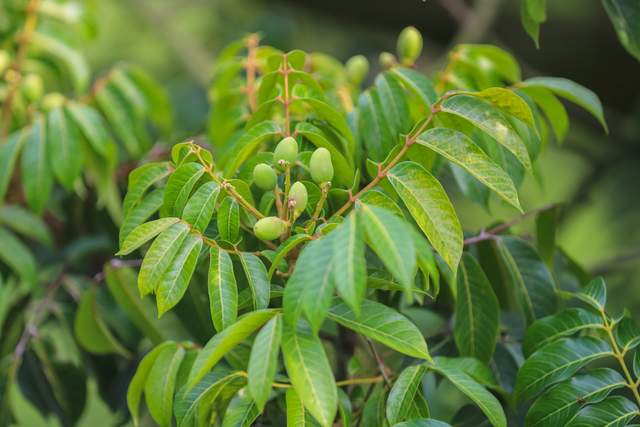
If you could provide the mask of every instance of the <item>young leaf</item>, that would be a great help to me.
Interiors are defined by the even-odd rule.
[[[308,327],[301,322],[298,326],[285,323],[283,327],[282,348],[285,363],[289,377],[304,406],[323,427],[328,427],[332,425],[337,409],[337,394],[335,380],[320,339],[311,333]]]
[[[39,214],[43,212],[49,198],[53,184],[53,179],[48,160],[47,151],[48,151],[45,137],[46,131],[44,119],[38,117],[31,127],[31,130],[26,139],[21,159],[21,165],[22,181],[24,185],[24,190],[27,201],[32,210]]]
[[[185,206],[182,215],[182,219],[191,225],[196,230],[203,233],[206,229],[211,220],[215,207],[220,188],[216,182],[212,181],[201,185],[194,193]]]
[[[404,288],[408,299],[412,297],[411,291],[413,287],[413,279],[416,269],[416,254],[412,242],[409,226],[403,221],[384,209],[360,203],[358,207],[358,213],[364,225],[369,245],[379,257],[385,266]]]
[[[339,303],[330,308],[329,318],[342,325],[383,344],[401,353],[421,359],[430,360],[426,342],[417,327],[407,318],[395,310],[380,303],[366,299],[362,302],[360,315],[356,315],[345,303]]]
[[[495,348],[496,341],[499,333],[499,320],[500,314],[498,301],[489,281],[476,260],[473,256],[465,254],[460,264],[457,276],[457,294],[455,312],[454,336],[457,347],[461,355],[474,357],[486,363],[490,361]]]
[[[360,314],[360,305],[365,296],[366,290],[366,272],[365,245],[363,227],[361,223],[362,219],[357,214],[352,214],[332,233],[333,239],[333,280],[341,297],[354,313]]]
[[[430,367],[445,377],[459,390],[472,400],[482,411],[490,422],[495,427],[507,427],[506,418],[502,407],[499,401],[483,387],[475,381],[468,375],[462,371],[453,368],[447,365],[436,365]]]
[[[395,425],[400,422],[407,420],[410,416],[416,394],[420,393],[422,385],[422,379],[425,373],[425,368],[421,365],[415,365],[404,369],[395,382],[390,390],[386,405],[386,416],[388,421],[391,425]]]
[[[458,116],[466,120],[490,136],[512,153],[527,170],[531,170],[531,161],[526,146],[501,112],[486,101],[467,95],[457,95],[447,99],[442,105],[441,111]]]
[[[462,168],[517,209],[522,212],[516,189],[510,176],[464,134],[453,129],[441,128],[432,128],[419,136],[416,142],[431,149]]]
[[[180,346],[175,345],[163,349],[157,356],[148,374],[145,384],[144,390],[146,403],[153,418],[161,427],[171,427],[172,423],[172,412],[176,380],[179,369],[185,354],[185,350]]]
[[[253,306],[255,310],[263,309],[268,307],[270,299],[270,288],[271,286],[267,274],[266,268],[261,260],[256,255],[242,251],[238,256],[247,280],[252,297]]]
[[[282,332],[282,320],[280,316],[276,316],[269,320],[256,336],[253,344],[248,367],[248,389],[259,411],[262,412],[271,392],[272,385],[276,372]]]
[[[201,250],[203,242],[201,237],[193,234],[188,234],[173,258],[160,278],[156,290],[156,299],[158,310],[158,316],[160,316],[178,303],[185,293],[196,266],[197,260]]]
[[[603,321],[600,315],[580,308],[570,308],[556,314],[542,318],[534,322],[527,330],[523,343],[523,352],[526,357],[545,345],[562,337],[571,335],[582,330],[601,328]]]
[[[388,178],[418,225],[426,235],[433,246],[452,269],[456,270],[462,253],[463,243],[462,229],[454,208],[438,180],[417,163],[409,162],[401,162],[388,172]]]
[[[229,197],[225,197],[219,207],[217,217],[217,225],[220,238],[225,241],[234,244],[238,242],[240,238],[240,213],[239,206],[235,199]]]
[[[619,373],[609,368],[597,368],[586,374],[576,376],[555,386],[536,400],[527,412],[525,423],[530,427],[550,427],[564,425],[585,405],[597,402],[605,398],[614,390],[625,387],[625,381]]]
[[[121,246],[121,250],[115,254],[120,256],[129,254],[174,224],[180,221],[180,218],[167,217],[145,223],[137,227],[130,232]]]
[[[210,247],[210,262],[208,276],[208,289],[210,304],[211,317],[215,329],[219,332],[234,323],[237,317],[238,295],[237,285],[233,269],[232,260],[227,252],[217,247]]]
[[[73,123],[67,119],[63,107],[58,107],[49,112],[47,118],[47,124],[48,154],[50,166],[54,174],[60,183],[68,189],[72,189],[75,180],[80,174],[82,167],[82,160],[81,153],[77,131]]]
[[[217,334],[205,345],[197,357],[190,372],[187,384],[187,390],[191,390],[230,350],[252,334],[274,316],[279,312],[274,309],[265,309],[250,312],[242,316],[233,324]]]
[[[536,352],[524,363],[518,372],[515,391],[517,400],[522,402],[532,398],[549,386],[570,377],[582,367],[591,362],[612,355],[611,349],[607,343],[592,337],[581,337],[577,338],[565,338],[547,345]]]

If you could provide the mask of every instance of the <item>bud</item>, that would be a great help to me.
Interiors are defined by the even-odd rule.
[[[44,111],[47,112],[59,107],[63,106],[66,100],[66,98],[62,94],[55,92],[45,95],[42,99],[41,104]]]
[[[280,160],[290,163],[294,163],[297,157],[298,153],[298,148],[297,141],[293,137],[289,136],[281,140],[277,145],[274,151],[274,160],[277,164]]]
[[[277,217],[266,217],[261,219],[256,222],[253,229],[254,233],[259,239],[264,240],[272,240],[276,239],[282,235],[285,231],[287,227],[286,223],[281,219]]]
[[[294,212],[299,215],[306,208],[308,199],[308,195],[306,187],[300,182],[295,182],[291,187],[289,193],[288,198],[290,202],[293,202]]]
[[[325,148],[321,147],[314,151],[310,159],[310,171],[312,178],[316,183],[321,184],[329,182],[333,179],[334,171],[331,159],[331,153]]]
[[[423,45],[423,41],[421,33],[414,27],[410,26],[403,29],[398,38],[397,45],[397,53],[402,63],[406,65],[412,65],[421,53]]]
[[[34,74],[27,74],[23,79],[22,86],[22,90],[24,95],[29,101],[34,102],[41,98],[44,92],[44,86],[42,78],[38,75]]]
[[[395,57],[392,53],[386,52],[382,52],[379,57],[379,62],[382,68],[385,69],[389,69],[393,67],[396,63],[397,62]]]
[[[369,72],[369,63],[366,57],[362,55],[357,55],[352,57],[347,61],[345,66],[346,70],[347,76],[350,82],[357,85],[361,83],[366,77]]]
[[[274,170],[268,165],[264,163],[261,163],[256,165],[253,171],[253,180],[256,186],[263,190],[269,190],[273,189],[276,185],[277,180],[277,176]]]

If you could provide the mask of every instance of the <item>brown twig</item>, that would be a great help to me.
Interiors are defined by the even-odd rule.
[[[21,81],[21,75],[29,44],[35,30],[37,24],[38,16],[37,12],[40,4],[40,0],[30,0],[27,6],[25,23],[18,42],[18,48],[16,56],[12,64],[6,72],[6,76],[11,76],[10,83],[2,109],[2,121],[0,125],[2,140],[8,135],[11,124],[13,109],[13,103]]]
[[[390,380],[388,376],[388,369],[379,355],[374,345],[370,339],[366,337],[364,337],[372,354],[374,357],[378,366],[378,368],[382,375],[386,384],[390,384]]]

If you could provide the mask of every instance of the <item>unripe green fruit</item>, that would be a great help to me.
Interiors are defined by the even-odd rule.
[[[5,50],[0,50],[0,74],[2,74],[10,64],[11,60],[9,53]]]
[[[309,165],[312,178],[316,183],[321,184],[329,182],[333,179],[334,171],[331,159],[331,153],[325,148],[322,147],[315,150],[311,156]]]
[[[44,92],[44,85],[43,81],[41,77],[35,74],[29,74],[24,77],[22,84],[22,90],[26,98],[32,102],[33,102],[41,98]]]
[[[422,52],[423,42],[421,33],[414,27],[410,26],[403,29],[398,38],[397,45],[397,53],[403,64],[408,65],[412,65]]]
[[[308,199],[308,193],[306,187],[300,182],[296,182],[291,186],[288,197],[290,203],[293,202],[294,212],[298,214],[302,212],[306,208]]]
[[[266,217],[261,219],[256,222],[253,229],[254,233],[259,239],[264,240],[272,240],[276,239],[282,235],[285,231],[287,226],[285,222],[281,219],[277,217]]]
[[[256,165],[253,171],[253,181],[260,189],[265,190],[269,190],[273,189],[276,185],[277,180],[277,176],[274,170],[268,165],[264,163],[261,163]]]
[[[274,151],[274,160],[277,164],[280,160],[290,163],[294,163],[297,157],[298,153],[298,148],[297,141],[293,137],[289,136],[281,140],[277,145]]]
[[[66,98],[62,94],[54,92],[55,93],[50,93],[46,95],[42,98],[41,104],[44,111],[47,112],[64,105]]]
[[[379,57],[379,62],[383,69],[389,69],[393,67],[396,63],[396,61],[395,57],[392,53],[386,52],[382,52]]]
[[[346,70],[347,76],[350,82],[354,84],[360,84],[365,78],[369,72],[369,63],[366,57],[362,55],[357,55],[352,57],[347,61],[345,66]]]

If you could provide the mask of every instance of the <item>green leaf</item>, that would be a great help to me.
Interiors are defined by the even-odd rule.
[[[115,254],[120,256],[129,254],[174,224],[180,221],[180,218],[170,217],[162,218],[142,224],[132,230],[124,241],[119,252]]]
[[[288,388],[286,392],[286,409],[287,427],[306,427],[307,425],[305,418],[305,412],[304,407],[300,398],[296,392],[295,388]]]
[[[558,213],[559,209],[554,207],[538,214],[536,218],[536,247],[540,256],[548,266],[552,267],[554,258],[556,246],[556,229],[558,221]]]
[[[150,293],[155,292],[165,272],[171,263],[189,232],[189,228],[186,223],[178,222],[161,233],[155,240],[145,255],[143,260],[138,278],[138,287],[142,297]]]
[[[426,111],[431,105],[437,101],[437,95],[432,83],[427,76],[413,69],[402,67],[394,67],[387,72],[389,73],[400,81],[405,87],[409,91],[415,95],[421,102],[421,103]]]
[[[554,281],[552,276],[546,266],[529,243],[514,237],[502,237],[496,244],[497,250],[511,280],[510,284],[516,293],[520,308],[526,320],[530,324],[536,319],[554,313],[558,303]]]
[[[466,95],[456,95],[449,98],[442,103],[441,111],[458,116],[466,120],[485,133],[490,136],[512,153],[527,170],[531,170],[531,161],[526,146],[520,137],[507,120],[503,113],[499,110],[495,108],[488,102],[478,98]]]
[[[223,391],[227,392],[236,391],[245,385],[246,381],[244,372],[232,372],[226,367],[222,366],[218,366],[211,372],[207,374],[193,387],[183,388],[176,398],[174,411],[178,426],[208,425],[210,421],[209,411],[206,411],[207,406],[211,406],[216,399]]]
[[[122,143],[129,154],[135,158],[139,158],[144,152],[146,144],[137,137],[135,129],[134,118],[115,88],[110,85],[106,85],[97,91],[95,98],[97,104],[109,123],[115,134]]]
[[[357,214],[351,214],[346,220],[333,231],[333,280],[341,297],[354,313],[360,314],[360,305],[366,294],[366,272],[365,245],[363,227],[361,223],[362,219]]]
[[[217,363],[223,357],[234,347],[252,334],[269,320],[277,314],[279,310],[271,309],[264,309],[250,312],[238,318],[236,322],[215,335],[203,348],[197,357],[190,372],[187,384],[187,390],[191,390]]]
[[[4,225],[15,231],[44,245],[50,247],[53,245],[53,240],[49,230],[43,220],[29,211],[17,205],[0,205],[0,225]]]
[[[416,222],[425,234],[435,249],[453,270],[456,270],[462,253],[463,245],[462,229],[454,208],[438,180],[417,163],[409,162],[401,162],[388,172],[388,178],[396,191],[402,199]]]
[[[416,394],[419,394],[422,386],[422,378],[425,373],[425,368],[421,365],[414,365],[403,370],[393,385],[388,396],[386,406],[386,415],[388,422],[392,425],[406,420],[410,418],[411,412]]]
[[[592,337],[581,337],[577,338],[565,338],[551,343],[540,349],[527,359],[518,372],[515,391],[517,399],[521,402],[531,399],[546,388],[570,377],[581,368],[591,362],[611,355],[612,353],[607,343]]]
[[[383,192],[379,190],[373,189],[374,190],[369,190],[362,194],[359,198],[361,202],[368,205],[375,206],[385,209],[393,214],[399,218],[404,219],[404,215],[403,212],[396,202],[393,199]]]
[[[490,361],[495,348],[496,341],[499,333],[499,324],[500,310],[497,298],[487,278],[479,264],[473,256],[465,254],[460,264],[457,276],[457,294],[455,311],[454,336],[457,347],[461,355],[474,357],[486,363]]]
[[[397,143],[399,135],[393,135],[384,116],[380,97],[376,88],[372,88],[360,94],[358,106],[358,128],[366,149],[368,158],[377,162],[381,162]]]
[[[164,188],[157,188],[144,197],[141,202],[128,212],[120,228],[119,239],[120,248],[132,230],[144,223],[162,207]]]
[[[205,231],[211,220],[216,204],[220,189],[216,182],[212,181],[201,185],[194,193],[185,206],[182,215],[182,219],[192,225],[193,228],[201,232]]]
[[[68,189],[72,189],[75,181],[80,175],[82,167],[82,159],[78,135],[73,123],[67,120],[63,107],[58,107],[49,112],[47,118],[47,124],[48,154],[50,166],[54,174],[60,183]]]
[[[536,77],[525,80],[521,84],[525,87],[540,87],[548,89],[557,95],[570,101],[578,105],[586,110],[596,118],[608,133],[608,130],[601,103],[597,95],[592,91],[570,80],[564,78],[550,77]]]
[[[26,139],[21,160],[21,166],[22,180],[25,194],[28,204],[32,210],[39,214],[43,212],[49,198],[53,184],[53,179],[48,160],[47,151],[45,122],[42,118],[38,118],[33,124],[30,132]]]
[[[488,62],[492,65],[492,70],[510,83],[520,82],[521,78],[521,73],[518,63],[512,55],[504,50],[494,45],[472,44],[463,44],[458,46],[458,52],[460,55],[460,59],[466,63],[481,64]]]
[[[266,141],[275,136],[281,134],[282,130],[276,122],[272,121],[265,121],[255,125],[243,133],[241,137],[236,142],[233,149],[228,152],[221,161],[224,166],[224,175],[228,177],[233,176],[239,168],[258,148],[262,144]]]
[[[256,310],[267,308],[270,300],[270,283],[267,274],[266,268],[260,259],[255,255],[245,252],[240,252],[238,256],[247,280],[247,282],[251,291],[253,306]]]
[[[358,213],[364,226],[369,245],[380,259],[385,266],[404,288],[407,298],[411,298],[411,291],[413,287],[413,280],[416,269],[416,253],[412,243],[411,230],[405,222],[383,208],[358,203]]]
[[[381,343],[401,353],[420,359],[431,360],[426,343],[417,327],[407,318],[392,308],[380,303],[367,299],[362,302],[360,315],[356,315],[345,303],[339,303],[331,307],[329,314],[330,319],[365,336]]]
[[[118,343],[116,339],[107,327],[101,314],[96,302],[97,288],[91,288],[84,293],[77,310],[74,322],[74,329],[75,335],[80,345],[91,353],[100,354],[104,354],[117,353],[126,357],[130,356],[129,352]]]
[[[375,80],[375,86],[380,97],[383,114],[387,121],[392,135],[397,136],[407,133],[411,125],[409,118],[409,111],[404,91],[398,82],[387,71],[378,75]]]
[[[640,60],[640,5],[633,0],[603,0],[603,4],[613,24],[620,41],[627,51],[637,59]]]
[[[27,247],[10,232],[0,226],[0,240],[3,244],[0,244],[0,260],[7,264],[13,270],[19,275],[21,279],[32,285],[37,282],[36,262],[33,256]]]
[[[518,197],[517,191],[510,176],[464,134],[453,129],[441,128],[433,128],[420,135],[416,142],[431,149],[462,168],[517,209],[522,212]]]
[[[569,126],[569,120],[567,112],[564,106],[550,90],[540,87],[524,87],[520,89],[536,103],[539,108],[543,111],[553,130],[557,141],[562,143],[567,133]]]
[[[313,264],[307,263],[296,263],[296,270],[303,269],[304,279],[304,290],[301,301],[303,311],[310,324],[312,331],[317,334],[330,308],[335,284],[333,272],[334,268],[334,257],[333,232],[324,238],[316,240],[314,245],[308,245],[307,250],[310,252],[304,260],[311,259]]]
[[[433,419],[416,419],[414,420],[407,421],[400,423],[396,424],[392,427],[451,427],[450,424],[437,420]]]
[[[622,317],[616,323],[614,333],[617,342],[622,352],[627,353],[639,344],[640,344],[640,329],[631,317],[630,313],[626,310]]]
[[[453,368],[447,365],[436,365],[430,367],[445,377],[459,390],[473,401],[482,411],[494,427],[507,427],[506,418],[503,409],[499,401],[489,392],[464,372]]]
[[[355,150],[355,144],[351,130],[345,116],[330,105],[320,100],[309,97],[299,97],[294,100],[292,104],[297,104],[298,102],[305,103],[311,107],[315,113],[320,119],[325,121],[339,132],[347,141],[347,155],[353,155]]]
[[[225,197],[219,207],[217,217],[217,226],[220,238],[225,241],[234,244],[238,242],[240,238],[240,213],[239,206],[235,199],[229,197]]]
[[[147,406],[154,420],[162,427],[170,427],[172,424],[172,414],[176,380],[180,366],[185,356],[185,350],[180,346],[175,345],[163,349],[157,356],[148,374],[144,389]]]
[[[603,277],[599,277],[594,279],[578,293],[574,294],[575,297],[586,303],[597,311],[604,312],[607,298],[607,290]]]
[[[238,303],[238,291],[231,258],[227,252],[217,247],[210,247],[210,262],[208,276],[208,288],[211,318],[215,329],[219,332],[234,323],[237,317]]]
[[[280,316],[276,316],[269,320],[256,336],[253,344],[248,367],[248,390],[260,412],[262,412],[271,392],[272,384],[277,370],[279,349],[282,335],[282,321]]]
[[[160,163],[148,163],[136,169],[129,174],[127,193],[124,198],[123,207],[125,217],[138,205],[143,201],[145,193],[156,183],[169,175],[172,171],[170,164],[166,162]]]
[[[167,181],[164,193],[163,211],[168,215],[181,216],[185,205],[191,192],[197,181],[201,178],[204,173],[204,168],[200,163],[190,162],[179,166],[171,175]]]
[[[594,426],[621,427],[626,425],[638,416],[638,407],[632,402],[626,398],[621,396],[611,396],[600,402],[585,407],[573,418],[566,424],[566,427],[590,427]]]
[[[499,388],[495,373],[489,368],[487,364],[473,357],[443,357],[442,356],[434,358],[435,364],[442,367],[447,367],[464,372],[477,382],[486,387]],[[496,359],[493,363],[499,363]]]
[[[611,391],[625,387],[625,381],[619,373],[611,369],[605,368],[597,368],[586,374],[576,376],[555,386],[535,401],[528,411],[525,422],[528,427],[550,427],[564,425],[585,405],[598,402],[607,397]]]
[[[30,47],[33,51],[42,53],[50,57],[64,68],[70,77],[75,91],[78,95],[84,93],[90,81],[90,70],[84,56],[78,51],[65,44],[60,38],[50,36],[39,31],[35,31],[30,38]]]
[[[578,308],[569,308],[559,313],[545,317],[534,322],[527,330],[523,344],[523,353],[527,356],[549,343],[562,337],[571,335],[582,330],[589,329],[597,329],[602,327],[603,320],[600,315]]]
[[[78,128],[89,143],[92,149],[101,156],[108,159],[111,155],[112,146],[113,142],[109,134],[104,121],[98,112],[91,107],[78,103],[70,102],[63,107],[77,128]]]
[[[4,201],[5,196],[11,180],[18,157],[26,139],[27,132],[24,129],[10,134],[6,141],[0,146],[0,202]]]
[[[222,427],[250,427],[260,414],[253,400],[247,395],[243,395],[239,394],[234,397],[229,404],[223,417]]]
[[[158,317],[176,305],[182,298],[188,286],[196,266],[197,261],[203,244],[202,237],[192,234],[188,234],[163,274],[159,280],[156,291],[156,299],[158,310]]]
[[[462,94],[474,96],[484,99],[490,102],[496,107],[505,113],[514,117],[533,127],[535,126],[533,115],[531,109],[525,100],[512,90],[499,87],[493,87],[477,92],[464,91]]]
[[[159,355],[161,353],[166,349],[176,348],[176,344],[172,342],[164,342],[156,347],[145,356],[140,363],[129,385],[127,393],[127,405],[133,419],[134,425],[139,425],[139,406],[143,390],[151,369]]]
[[[271,261],[271,265],[268,271],[268,280],[270,281],[273,275],[280,263],[286,256],[293,249],[301,244],[306,241],[311,240],[311,236],[304,234],[297,234],[290,237],[278,246],[278,248]]]
[[[304,406],[323,427],[331,426],[335,417],[337,409],[337,394],[335,380],[320,339],[316,336],[301,322],[298,326],[284,323],[282,342],[282,349],[286,368],[292,384],[301,399]]]

